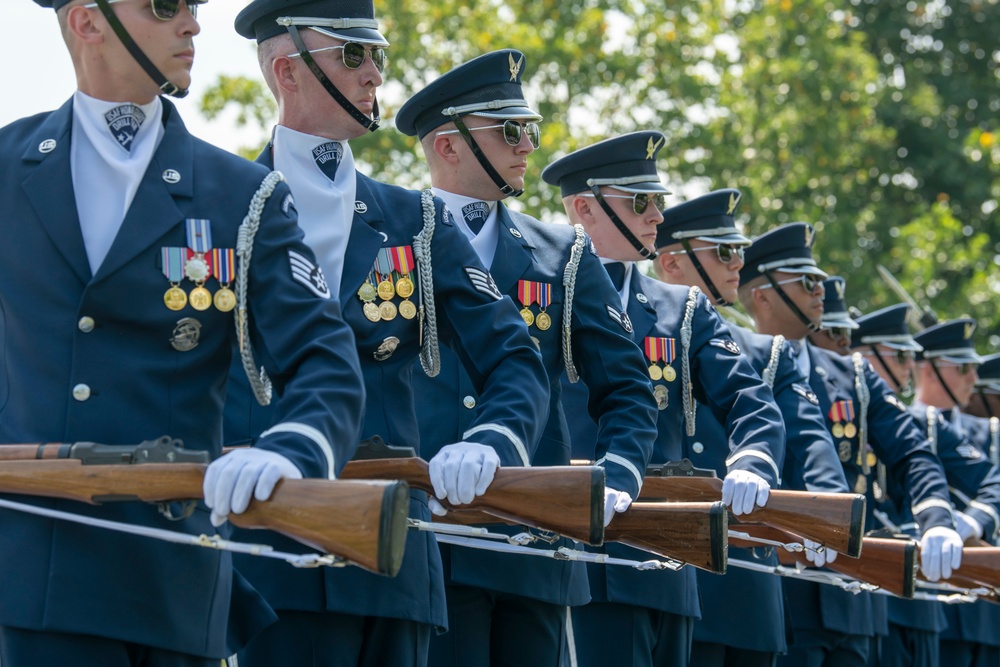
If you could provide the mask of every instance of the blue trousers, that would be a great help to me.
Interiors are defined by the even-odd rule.
[[[72,665],[76,667],[219,667],[221,660],[204,658],[95,636],[26,630],[0,625],[0,663],[5,667],[46,667],[60,665]]]
[[[628,665],[632,667],[688,667],[691,659],[691,645],[695,619],[662,611],[624,604],[592,602],[586,606],[572,608],[572,626],[578,667],[607,667],[611,665]]]
[[[778,667],[867,667],[872,640],[871,636],[853,635],[820,629],[796,629],[793,633],[793,641],[787,654],[778,658]]]

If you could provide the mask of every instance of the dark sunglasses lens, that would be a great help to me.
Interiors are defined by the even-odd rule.
[[[804,274],[801,279],[804,289],[808,292],[813,292],[816,287],[817,283],[816,278],[808,274]]]
[[[665,195],[661,194],[655,194],[651,195],[646,193],[638,193],[633,196],[633,209],[636,214],[642,214],[646,212],[650,203],[656,207],[658,211],[662,211],[665,207]]]
[[[365,50],[363,46],[357,43],[349,42],[344,45],[343,52],[343,61],[346,66],[351,69],[356,69],[362,66],[365,58]]]
[[[152,0],[152,7],[154,15],[159,19],[164,20],[169,20],[175,17],[179,9],[180,1],[166,0]],[[197,11],[192,5],[190,8],[193,14]]]
[[[387,58],[385,48],[378,47],[371,50],[369,54],[378,72],[383,72],[387,64]]]
[[[846,333],[846,329],[841,327],[834,327],[829,329],[829,333],[832,338],[840,338],[844,337]]]
[[[537,149],[540,145],[540,126],[536,123],[528,123],[523,127],[533,148]]]
[[[744,248],[741,246],[736,246],[721,244],[717,246],[718,257],[723,264],[728,264],[732,261],[734,256],[738,257],[742,260],[744,257]]]
[[[521,126],[516,122],[512,120],[506,120],[503,124],[502,129],[505,142],[509,145],[516,146],[520,143],[522,131]]]
[[[912,360],[914,355],[912,351],[906,350],[897,350],[895,356],[896,356],[896,360],[899,365],[904,365]]]
[[[963,363],[958,366],[959,373],[962,375],[966,375],[972,370],[972,364],[968,363]]]

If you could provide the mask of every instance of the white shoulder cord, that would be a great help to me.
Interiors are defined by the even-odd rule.
[[[1000,465],[1000,420],[996,417],[991,417],[989,421],[990,443],[989,457],[993,465]]]
[[[762,374],[762,378],[769,387],[773,388],[782,349],[785,342],[785,337],[779,334],[773,337],[770,353],[769,361]]]
[[[935,408],[931,406],[927,406],[925,414],[926,418],[927,434],[932,453],[937,457],[938,451],[938,440],[937,417],[937,412]]]
[[[440,361],[432,269],[432,253],[431,242],[435,228],[435,210],[432,191],[426,188],[421,193],[423,224],[421,231],[414,237],[412,246],[417,266],[420,291],[419,327],[422,341],[419,357],[422,368],[428,377],[436,377],[440,371]]]
[[[870,402],[870,392],[865,379],[864,367],[865,361],[860,352],[854,352],[852,358],[855,374],[855,387],[859,402],[858,409],[859,429],[858,433],[859,441],[859,450],[862,454],[862,470],[865,477],[870,474],[871,470],[866,453],[866,448],[868,444],[867,433],[867,412]]]
[[[563,332],[562,343],[564,361],[568,379],[570,383],[576,383],[579,379],[579,375],[574,363],[571,344],[572,330],[572,308],[575,291],[575,282],[586,239],[582,225],[574,225],[575,239],[569,260],[564,270],[563,283],[565,295],[562,320]]]
[[[700,289],[693,285],[689,291],[685,312],[681,328],[682,358],[682,402],[687,435],[692,438],[697,430],[695,421],[697,404],[693,397],[693,381],[690,368],[690,349],[693,325],[693,317]]]
[[[235,323],[242,363],[257,401],[262,406],[269,405],[272,395],[271,383],[263,368],[258,369],[254,361],[249,339],[247,305],[247,285],[255,235],[259,228],[264,206],[276,187],[284,178],[280,172],[272,171],[264,180],[251,201],[248,213],[239,227],[236,252],[238,260],[236,283],[237,313]]]

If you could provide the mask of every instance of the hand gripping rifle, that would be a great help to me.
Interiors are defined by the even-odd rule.
[[[766,507],[756,507],[747,515],[729,518],[731,526],[755,523],[765,524],[807,538],[856,559],[861,553],[864,530],[865,500],[864,495],[845,493],[825,493],[771,489]],[[716,477],[714,471],[695,468],[688,459],[682,461],[648,466],[640,494],[639,500],[682,502],[712,502],[721,500],[723,481]]]
[[[596,466],[499,467],[487,491],[469,503],[452,509],[478,510],[506,521],[556,533],[597,546],[604,541],[604,469]],[[415,456],[412,449],[389,446],[377,436],[363,442],[353,460],[347,463],[341,474],[340,479],[403,480],[412,487],[433,494],[428,462]],[[446,501],[441,501],[443,506],[451,508]]]
[[[136,445],[117,446],[83,442],[63,444],[0,445],[0,493],[60,498],[95,504],[120,501],[141,501],[155,503],[198,500],[203,498],[202,482],[208,461],[208,452],[183,449],[181,442],[166,436]],[[268,501],[252,500],[246,512],[228,515],[229,522],[242,528],[269,529],[307,545],[348,560],[372,572],[394,576],[401,566],[405,543],[409,489],[404,482],[370,482],[311,479],[281,479]]]

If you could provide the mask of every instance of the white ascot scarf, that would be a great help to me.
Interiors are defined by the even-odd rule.
[[[484,202],[490,207],[490,212],[479,233],[474,233],[469,227],[461,213],[463,207],[471,203],[484,200],[469,197],[445,191],[435,187],[431,191],[443,200],[460,230],[465,234],[485,267],[490,268],[494,258],[498,240],[498,201],[488,201]]]
[[[130,151],[126,151],[113,136],[105,119],[105,113],[125,103],[99,100],[78,91],[74,94],[70,162],[76,205],[84,242],[92,275],[96,274],[112,245],[131,205],[143,177],[164,134],[162,119],[162,104],[159,96],[147,105],[137,105],[146,117],[133,139]]]
[[[284,174],[290,185],[298,214],[298,223],[304,232],[306,243],[313,249],[332,293],[339,295],[347,244],[354,215],[357,183],[353,155],[348,141],[339,141],[343,154],[334,181],[330,180],[317,165],[313,156],[313,149],[333,140],[303,133],[278,125],[275,129],[273,139],[274,168]]]

